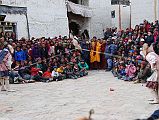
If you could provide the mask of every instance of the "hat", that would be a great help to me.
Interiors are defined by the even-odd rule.
[[[148,51],[149,46],[148,45],[146,42],[144,45],[143,43],[143,46],[142,51],[145,56],[146,56],[146,55]]]
[[[140,41],[141,42],[145,42],[145,41],[142,37]]]
[[[130,53],[134,53],[134,50],[129,50]]]
[[[139,54],[136,58],[137,60],[141,59],[141,56]]]
[[[54,69],[58,67],[57,66],[53,66]]]
[[[83,59],[79,62],[85,62]]]

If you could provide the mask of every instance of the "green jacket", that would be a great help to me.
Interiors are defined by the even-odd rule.
[[[88,70],[89,68],[89,67],[87,63],[86,62],[83,64],[82,65],[80,61],[78,64],[78,65],[80,69],[86,68],[84,69]]]

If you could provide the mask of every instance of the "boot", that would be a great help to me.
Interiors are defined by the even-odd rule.
[[[15,92],[15,90],[12,90],[10,89],[9,80],[7,76],[5,79],[5,84],[7,92]]]
[[[6,91],[5,85],[5,81],[3,77],[1,77],[0,80],[2,87],[1,86],[1,91]]]

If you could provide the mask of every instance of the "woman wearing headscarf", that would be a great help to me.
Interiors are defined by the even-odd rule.
[[[151,67],[152,75],[147,79],[147,83],[146,87],[150,88],[151,90],[152,88],[152,93],[154,94],[155,98],[151,104],[159,104],[159,90],[158,86],[159,82],[159,56],[154,52],[153,47],[151,44],[150,48],[146,42],[143,46],[143,50],[142,52],[144,57],[149,63]]]
[[[5,48],[7,44],[4,42],[0,42],[0,80],[2,87],[1,86],[1,91],[13,92],[15,91],[10,89],[9,80],[9,72],[11,68],[12,58],[11,54],[9,50],[10,49]]]

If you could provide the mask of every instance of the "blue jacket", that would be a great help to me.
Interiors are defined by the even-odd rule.
[[[26,60],[27,56],[23,50],[19,50],[21,51],[15,51],[14,58],[16,61],[22,61]]]
[[[110,47],[110,51],[112,55],[116,55],[117,51],[117,45],[113,44],[111,44]]]
[[[111,54],[111,45],[106,45],[105,50],[105,57],[106,59],[110,59],[110,55],[108,54]]]

